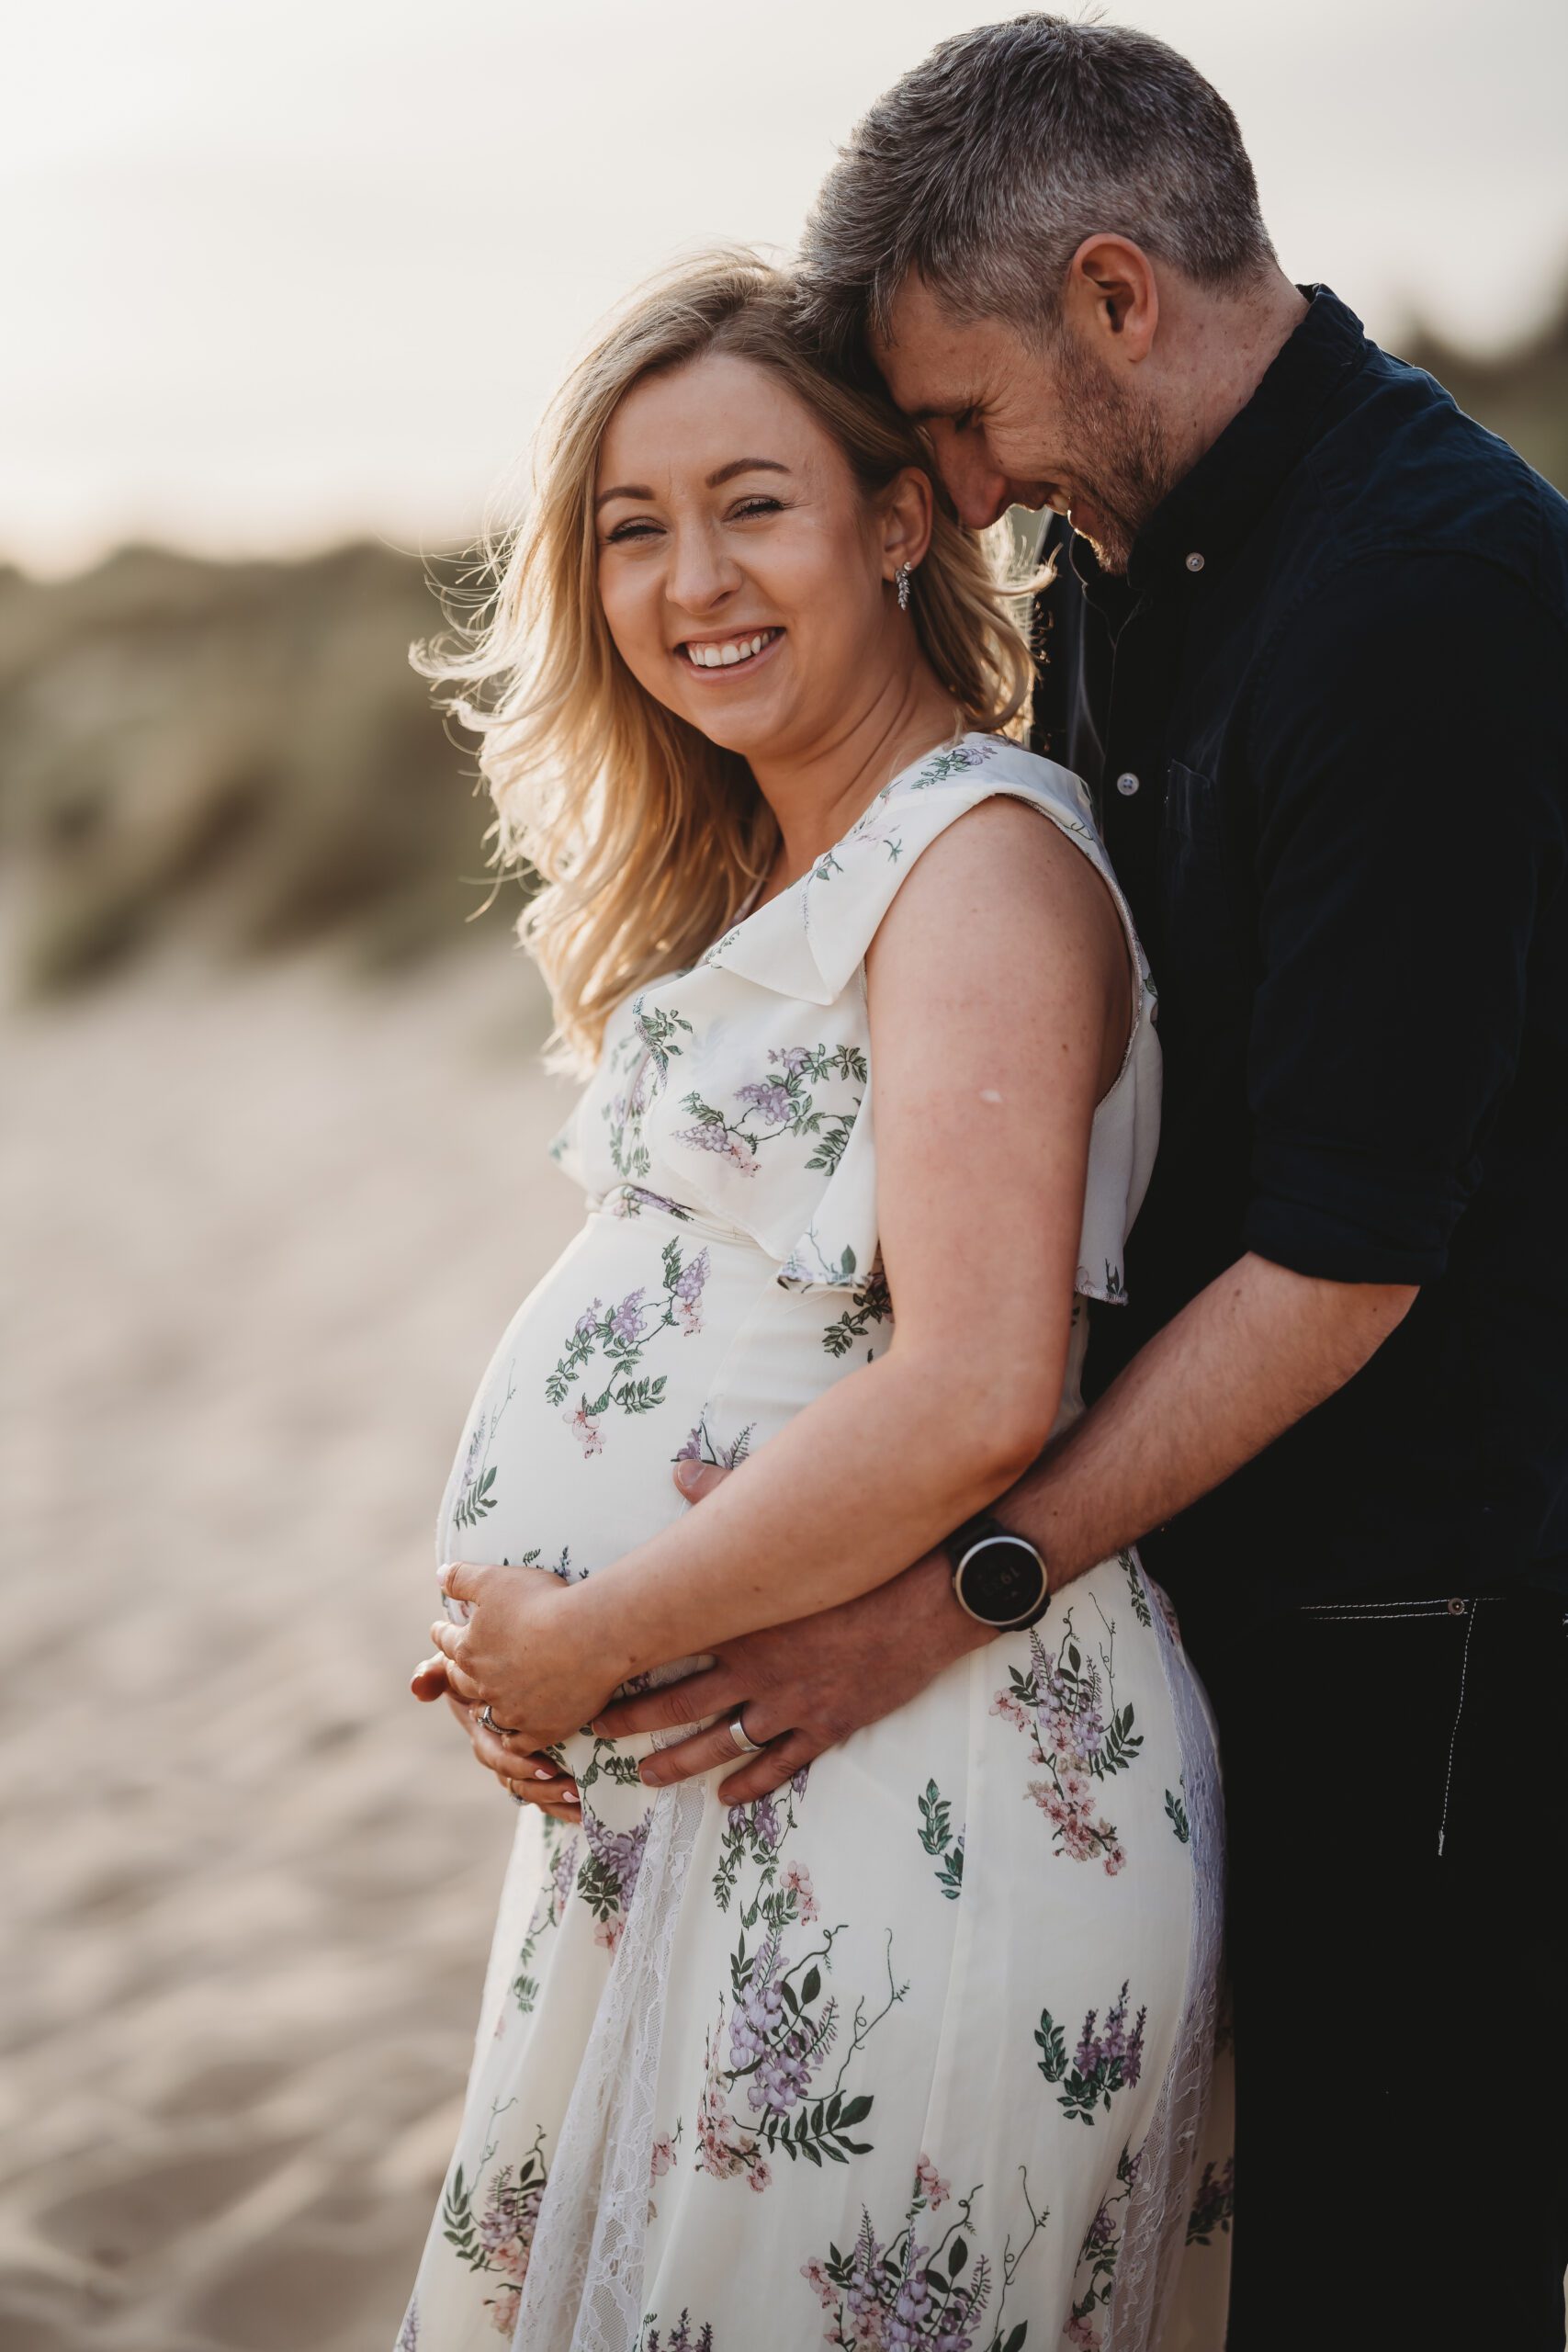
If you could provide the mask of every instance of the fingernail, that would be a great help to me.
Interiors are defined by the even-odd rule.
[[[674,1474],[675,1481],[683,1491],[689,1491],[700,1479],[702,1465],[695,1460],[689,1457],[676,1464]]]
[[[536,1767],[535,1777],[536,1781],[548,1781],[554,1777],[551,1768],[545,1766]]]
[[[581,1801],[580,1792],[573,1787],[562,1791],[562,1798],[564,1802],[573,1804],[580,1804]]]

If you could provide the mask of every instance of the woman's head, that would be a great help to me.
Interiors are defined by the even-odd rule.
[[[497,806],[498,860],[534,867],[545,884],[521,926],[552,986],[559,1031],[581,1054],[594,1048],[608,1008],[632,986],[689,962],[724,928],[772,854],[777,831],[748,764],[751,754],[802,755],[861,709],[874,682],[926,665],[973,727],[1005,725],[1026,698],[1030,663],[991,560],[933,492],[923,443],[878,390],[841,382],[820,363],[787,277],[749,255],[727,254],[688,266],[634,297],[567,381],[541,428],[532,507],[515,535],[485,549],[499,586],[457,650],[441,645],[415,655],[423,673],[456,689],[448,707],[482,737],[480,766]],[[908,612],[901,612],[893,583],[906,561],[913,573]]]

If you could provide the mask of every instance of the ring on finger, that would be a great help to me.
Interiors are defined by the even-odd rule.
[[[728,1727],[740,1752],[755,1756],[762,1752],[768,1743],[756,1741],[747,1731],[744,1722],[744,1710],[740,1709],[729,1721]]]
[[[478,1719],[481,1727],[502,1739],[516,1736],[516,1727],[502,1726],[495,1720],[491,1705],[487,1702],[479,1712]]]

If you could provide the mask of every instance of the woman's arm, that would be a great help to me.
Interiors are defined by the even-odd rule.
[[[453,1590],[482,1604],[474,1623],[442,1645],[505,1722],[540,1729],[568,1700],[562,1675],[601,1702],[617,1682],[736,1634],[814,1613],[883,1583],[1016,1479],[1042,1450],[1059,1407],[1066,1365],[1092,1113],[1121,1062],[1132,1002],[1128,956],[1111,897],[1081,851],[1027,804],[996,797],[956,821],[924,852],[897,892],[867,959],[880,1238],[896,1317],[887,1354],[836,1383],[765,1445],[705,1504],[578,1586],[525,1594],[522,1624],[496,1583],[507,1571],[460,1569]]]

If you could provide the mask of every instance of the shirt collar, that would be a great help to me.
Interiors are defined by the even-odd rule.
[[[1317,435],[1324,405],[1365,362],[1371,349],[1360,320],[1324,285],[1300,287],[1309,311],[1271,363],[1249,401],[1165,499],[1138,534],[1129,565],[1127,585],[1134,596],[1175,573],[1200,572],[1240,545]],[[1089,544],[1075,538],[1071,559],[1088,591],[1107,587]]]

